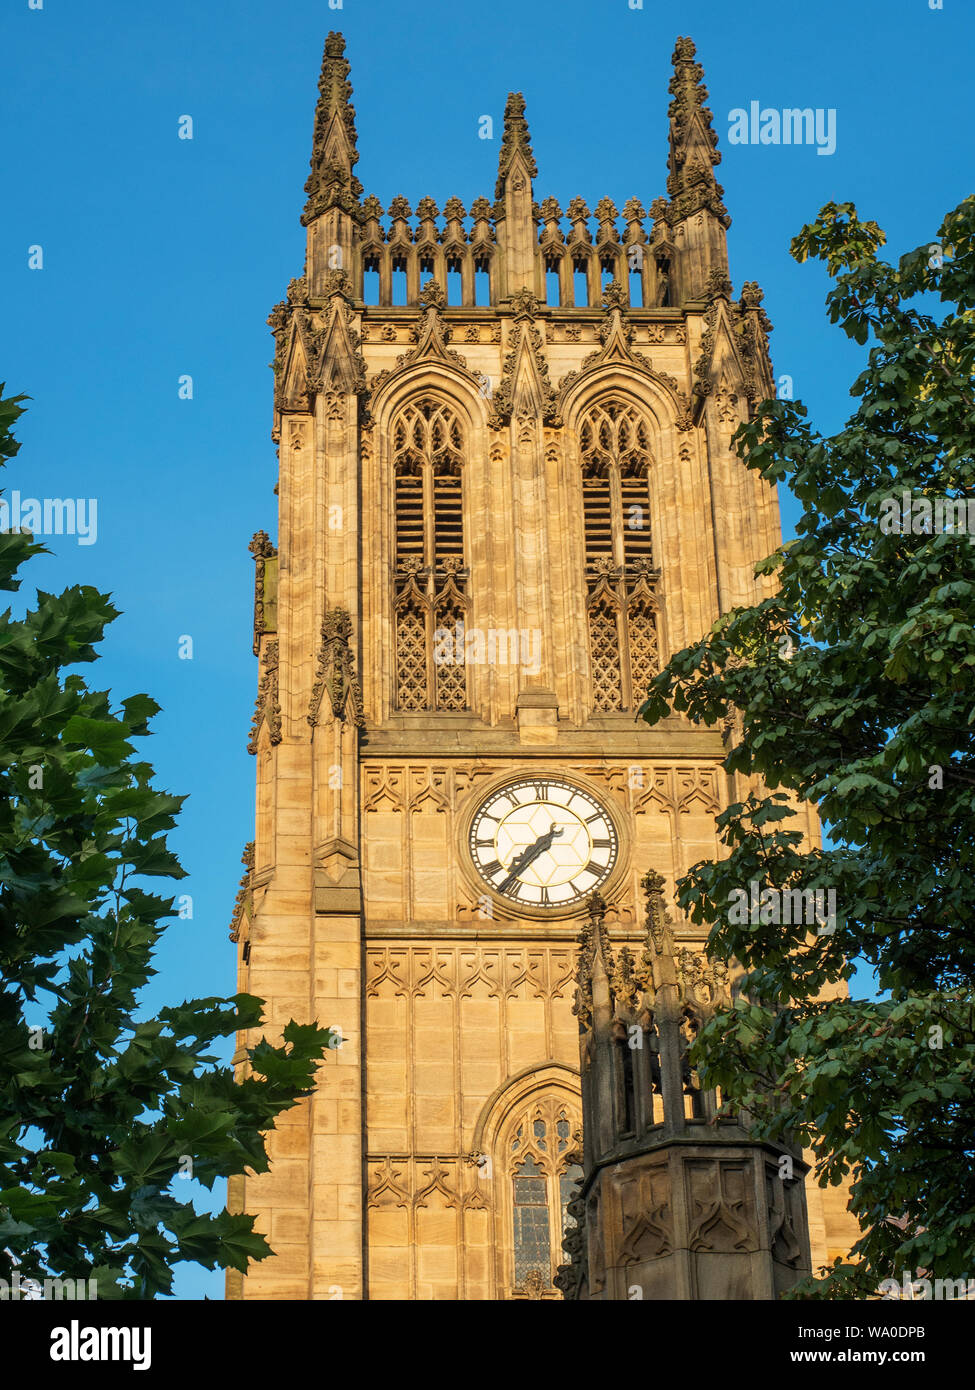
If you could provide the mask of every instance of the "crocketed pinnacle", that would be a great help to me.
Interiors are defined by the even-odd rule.
[[[589,1028],[593,1022],[595,1002],[593,990],[594,982],[601,980],[608,983],[613,971],[613,962],[605,926],[606,903],[598,892],[593,892],[588,903],[588,916],[582,927],[579,941],[580,949],[577,961],[577,991],[573,1011],[583,1029]]]
[[[358,200],[364,190],[352,171],[358,159],[354,108],[351,103],[352,87],[348,79],[351,64],[344,58],[345,42],[342,33],[333,31],[328,34],[325,44],[315,117],[310,175],[304,188],[308,198],[301,221],[305,224],[332,206],[337,206],[357,217],[359,210]]]
[[[671,201],[669,210],[671,223],[679,221],[702,209],[708,210],[726,227],[730,225],[730,218],[722,201],[723,190],[716,180],[712,169],[721,161],[711,112],[705,104],[708,94],[703,82],[704,72],[702,65],[695,60],[696,47],[690,38],[678,37],[672,57],[674,74],[668,86],[672,99],[669,107],[670,135],[667,188]]]
[[[531,147],[528,125],[524,115],[525,101],[522,93],[509,93],[505,108],[503,137],[499,157],[499,169],[495,193],[496,200],[504,197],[504,184],[516,155],[520,154],[523,158],[530,178],[537,177],[537,169]]]

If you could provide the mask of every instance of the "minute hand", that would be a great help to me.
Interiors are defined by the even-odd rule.
[[[498,891],[504,893],[510,891],[522,872],[543,853],[550,849],[553,840],[564,833],[564,828],[552,824],[549,831],[540,836],[538,840],[519,854],[511,863],[507,877],[499,886]]]

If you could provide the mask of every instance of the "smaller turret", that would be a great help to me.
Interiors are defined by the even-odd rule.
[[[670,1299],[771,1299],[811,1272],[803,1181],[807,1168],[795,1150],[751,1138],[742,1116],[719,1116],[720,1096],[702,1089],[688,1053],[698,1031],[713,1014],[731,1003],[729,970],[723,964],[709,962],[700,943],[678,945],[665,902],[663,877],[651,870],[644,878],[647,935],[639,960],[624,944],[614,956],[606,927],[606,903],[594,894],[580,944],[575,1012],[579,1021],[583,1119],[582,1180],[568,1212],[577,1221],[565,1240],[570,1262],[561,1267],[557,1281],[567,1299],[595,1300]]]

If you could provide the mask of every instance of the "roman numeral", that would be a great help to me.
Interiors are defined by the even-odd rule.
[[[541,894],[540,901],[541,905],[548,905],[550,901],[547,887],[543,886],[541,889]]]
[[[498,860],[494,860],[482,867],[482,873],[486,876],[493,876],[504,869],[502,865]]]
[[[585,867],[584,872],[588,872],[598,878],[604,872],[604,866],[599,865],[592,861],[590,861]]]
[[[592,840],[592,848],[611,848],[611,840],[608,838],[596,838]]]

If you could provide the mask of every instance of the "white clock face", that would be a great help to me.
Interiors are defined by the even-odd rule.
[[[474,815],[469,838],[470,852],[480,875],[491,889],[512,901],[534,907],[563,907],[580,901],[605,882],[613,868],[618,854],[618,837],[610,816],[591,795],[565,782],[544,777],[514,781],[490,795]]]

